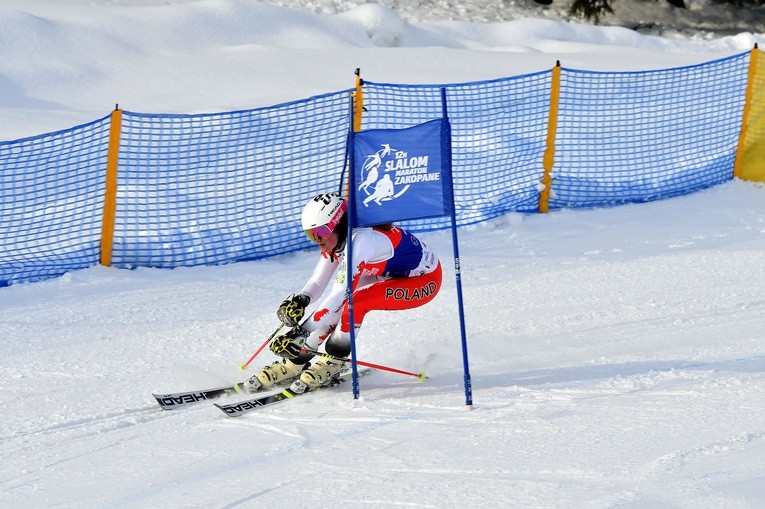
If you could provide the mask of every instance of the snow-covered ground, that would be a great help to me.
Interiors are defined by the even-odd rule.
[[[207,403],[184,411],[160,411],[149,393],[199,388],[242,379],[237,369],[276,326],[275,306],[309,276],[317,253],[309,252],[229,266],[124,271],[97,267],[52,280],[0,289],[0,416],[0,508],[340,507],[761,508],[765,499],[765,185],[736,181],[673,200],[595,210],[559,211],[544,215],[511,215],[459,231],[474,408],[466,411],[450,233],[425,234],[445,262],[445,288],[431,305],[406,312],[369,314],[359,340],[359,359],[430,374],[425,384],[383,371],[361,379],[361,398],[354,401],[348,387],[321,392],[231,420]],[[714,39],[649,37],[620,28],[600,28],[535,18],[488,24],[445,21],[406,22],[390,9],[368,5],[340,14],[322,15],[243,0],[157,1],[5,0],[0,6],[0,139],[12,139],[67,127],[105,115],[117,101],[131,111],[190,112],[249,108],[350,87],[356,66],[372,81],[422,83],[471,81],[548,68],[559,58],[566,66],[593,69],[648,69],[700,62],[750,49],[764,34],[745,33]],[[252,366],[273,360],[264,352]]]

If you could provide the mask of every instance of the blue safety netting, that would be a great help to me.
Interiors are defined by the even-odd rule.
[[[534,212],[538,208],[547,142],[555,142],[550,207],[592,207],[665,198],[700,189],[731,179],[742,118],[750,57],[750,52],[699,65],[658,71],[602,72],[561,69],[556,131],[548,137],[553,71],[465,84],[419,85],[365,83],[362,129],[407,128],[442,116],[441,89],[446,89],[448,114],[452,125],[453,178],[458,225],[480,222],[510,212]],[[346,162],[346,143],[350,120],[350,89],[266,108],[205,115],[176,115],[123,112],[119,156],[112,265],[119,267],[172,267],[233,262],[282,254],[311,246],[300,229],[299,213],[304,203],[318,192],[340,189]],[[109,134],[109,116],[89,124],[36,137],[0,143],[0,285],[49,277],[98,263]],[[403,223],[416,231],[449,227],[448,217]]]
[[[8,142],[0,142],[0,286],[62,275],[67,272],[96,264],[99,258],[106,162],[109,136],[109,116],[96,121],[59,132]]]
[[[267,108],[210,115],[151,115],[124,111],[119,161],[117,207],[112,265],[122,267],[144,266],[167,267],[221,263],[266,257],[308,247],[310,243],[302,232],[298,218],[302,206],[320,190],[337,190],[345,161],[345,148],[348,129],[348,92],[340,92]]]
[[[483,221],[511,211],[535,211],[538,205],[538,185],[542,177],[541,159],[546,146],[551,79],[552,74],[548,71],[505,79],[464,84],[417,86],[364,83],[364,112],[362,129],[385,129],[410,127],[429,120],[442,117],[441,88],[446,89],[448,115],[452,130],[452,157],[455,204],[458,226]],[[401,224],[416,230],[428,230],[448,227],[451,220],[447,217],[405,222]]]
[[[632,72],[597,72],[562,69],[557,131],[555,141],[555,160],[550,208],[590,207],[661,199],[692,192],[731,179],[741,127],[750,58],[747,53],[694,66],[654,71]]]

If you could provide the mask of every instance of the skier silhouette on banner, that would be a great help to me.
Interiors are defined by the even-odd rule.
[[[358,190],[363,191],[368,193],[368,188],[378,180],[379,176],[379,169],[382,164],[383,159],[394,151],[389,144],[382,144],[382,149],[371,155],[367,156],[367,160],[363,167],[362,174],[366,176],[363,183],[359,186]]]
[[[388,174],[385,174],[382,178],[377,181],[374,192],[366,198],[363,201],[364,206],[368,206],[369,202],[373,201],[379,205],[381,205],[381,201],[393,197],[394,193],[394,186],[393,182]]]

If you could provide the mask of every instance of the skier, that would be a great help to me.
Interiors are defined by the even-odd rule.
[[[348,310],[346,297],[347,257],[347,202],[337,194],[325,193],[316,196],[306,204],[302,212],[301,222],[307,236],[321,248],[321,256],[310,278],[298,293],[289,295],[277,310],[277,317],[292,330],[274,339],[268,348],[282,358],[265,367],[245,383],[251,392],[292,380],[291,390],[301,393],[327,383],[344,368],[344,361],[337,358],[347,358],[351,352]],[[391,224],[371,227],[355,228],[353,232],[353,295],[355,331],[359,329],[367,312],[374,310],[403,310],[421,306],[433,300],[441,287],[442,271],[436,252],[410,233]],[[306,308],[324,293],[334,274],[335,280],[328,294],[302,324]],[[325,341],[325,355],[312,365],[313,352]]]

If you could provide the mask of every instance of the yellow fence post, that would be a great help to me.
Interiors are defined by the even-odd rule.
[[[759,50],[756,43],[751,53],[748,76],[748,83],[745,98],[745,103],[742,118],[742,123],[734,168],[734,177],[748,180],[765,181],[765,101],[757,100],[765,95],[765,85],[762,81],[763,73],[758,71],[758,60]]]
[[[548,204],[552,180],[551,174],[554,163],[555,147],[555,140],[557,128],[557,123],[560,89],[560,76],[561,68],[559,60],[552,71],[552,80],[551,87],[546,148],[543,158],[544,175],[542,181],[543,188],[540,192],[539,205],[539,213],[544,213],[548,212],[549,208]]]
[[[111,262],[116,209],[117,175],[122,116],[122,110],[117,106],[111,115],[111,124],[107,159],[106,178],[102,223],[101,250],[101,258],[100,263],[105,266],[110,266]]]
[[[358,67],[355,72],[356,76],[356,81],[354,97],[353,127],[354,132],[359,132],[361,129],[363,106],[363,93],[362,89],[363,85],[363,81],[360,76],[360,70]]]
[[[360,75],[360,68],[357,68],[355,72],[356,77],[355,90],[352,94],[352,109],[351,113],[352,117],[352,126],[353,132],[359,132],[361,129],[363,109],[363,80]],[[348,199],[350,191],[349,187],[350,175],[348,175],[348,179],[345,185],[345,198]],[[353,157],[350,146],[349,146],[346,154],[347,158]],[[350,170],[350,165],[347,159],[348,169]]]

